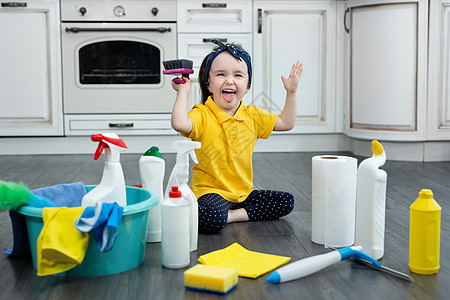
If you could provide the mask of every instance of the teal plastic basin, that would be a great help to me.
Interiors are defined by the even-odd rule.
[[[58,276],[79,277],[93,277],[113,274],[126,271],[136,267],[143,263],[145,252],[147,228],[149,210],[158,203],[158,199],[156,195],[142,188],[127,186],[126,189],[127,205],[124,209],[123,217],[118,228],[118,232],[114,246],[109,252],[105,253],[99,254],[92,233],[90,236],[87,251],[84,259],[80,265],[68,271],[57,274]],[[24,206],[18,209],[18,212],[25,215],[33,264],[37,270],[37,239],[43,227],[42,212],[42,208],[37,208]],[[86,186],[88,192],[96,185]]]

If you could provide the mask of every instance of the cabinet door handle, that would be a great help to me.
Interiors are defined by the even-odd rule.
[[[1,7],[14,7],[12,8],[19,7],[27,7],[27,3],[23,2],[2,2],[1,5]]]
[[[134,123],[109,123],[109,127],[112,128],[130,128],[134,127]]]
[[[347,33],[351,32],[350,31],[350,30],[347,26],[347,16],[350,11],[350,8],[347,8],[344,14],[344,21],[343,19],[344,24],[344,28]]]
[[[258,26],[257,33],[262,33],[262,21],[263,23],[262,16],[262,9],[258,9]]]
[[[225,3],[203,3],[202,6],[204,8],[226,8],[227,6],[227,4]]]
[[[203,38],[203,43],[209,43],[214,39],[219,41],[223,43],[227,43],[227,38]]]

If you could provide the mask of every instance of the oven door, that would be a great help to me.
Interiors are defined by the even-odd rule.
[[[162,60],[176,59],[176,23],[62,23],[63,86],[64,108],[64,114],[94,114],[167,113],[171,112],[176,95],[171,86],[171,77],[163,75]]]

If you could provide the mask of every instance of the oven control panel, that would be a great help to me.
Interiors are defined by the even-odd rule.
[[[61,0],[61,18],[63,22],[77,21],[102,22],[106,21],[123,22],[134,22],[138,21],[143,22],[176,22],[176,0],[161,0],[157,1],[137,0],[90,0],[86,1],[82,0]]]

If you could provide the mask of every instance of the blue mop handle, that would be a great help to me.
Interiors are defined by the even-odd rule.
[[[351,247],[348,247],[332,252],[303,259],[290,264],[275,271],[267,278],[267,282],[278,283],[301,278],[316,272],[341,261],[353,257],[363,259],[372,263],[372,264],[381,266],[380,263],[364,253],[360,251],[363,248],[360,246],[355,246]]]

